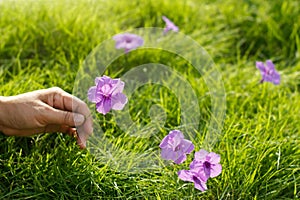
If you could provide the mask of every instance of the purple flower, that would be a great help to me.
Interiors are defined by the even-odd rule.
[[[165,21],[166,25],[165,30],[164,28],[164,33],[166,33],[171,30],[175,31],[173,32],[178,32],[179,30],[179,28],[171,21],[166,17],[164,16],[162,16],[162,19]]]
[[[118,110],[122,110],[127,102],[127,97],[122,93],[125,84],[119,79],[111,79],[111,78],[107,76],[103,76],[101,77],[97,77],[95,80],[95,85],[97,86],[92,86],[88,91],[88,98],[90,102],[96,103],[96,108],[98,112],[104,114],[108,113],[111,109]]]
[[[190,169],[198,174],[201,180],[202,180],[205,182],[209,179],[207,178],[212,178],[217,176],[221,173],[222,169],[222,167],[220,163],[219,165],[220,160],[220,156],[217,154],[213,152],[210,152],[210,153],[202,149],[200,151],[196,152],[195,151],[194,159],[190,165]]]
[[[213,152],[208,152],[202,149],[200,151],[196,152],[195,153],[195,157],[191,164],[190,165],[190,169],[188,170],[180,170],[178,173],[179,178],[184,181],[186,181],[193,182],[195,187],[196,188],[202,191],[208,190],[207,189],[206,183],[208,179],[208,178],[212,178],[217,176],[221,173],[222,169],[222,167],[220,163],[219,165],[220,160],[220,156],[217,154]]]
[[[259,82],[263,83],[264,81],[268,82],[272,82],[273,84],[278,85],[280,82],[280,75],[275,69],[273,62],[271,60],[267,60],[265,66],[263,62],[256,62],[256,67],[260,70],[262,77],[261,81]]]
[[[176,164],[180,164],[186,160],[186,154],[188,154],[194,150],[194,146],[191,141],[184,139],[184,135],[178,130],[171,130],[168,135],[164,137],[159,146],[161,149],[161,157],[164,159],[169,160],[173,160]]]
[[[131,50],[133,50],[140,46],[142,46],[144,42],[143,38],[137,35],[128,33],[123,33],[125,34],[119,34],[114,36],[113,38],[116,42],[115,47],[117,49],[124,49],[125,51],[125,53],[127,53]]]
[[[203,191],[207,190],[207,186],[205,181],[203,181],[197,172],[192,170],[181,170],[178,172],[178,176],[181,180],[186,181],[192,182],[194,183],[194,187],[199,190]]]

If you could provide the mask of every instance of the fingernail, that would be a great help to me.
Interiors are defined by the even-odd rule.
[[[83,144],[82,149],[85,149],[86,147],[86,141],[81,144]]]
[[[74,117],[74,121],[76,125],[81,125],[84,121],[84,116],[79,114],[75,114]]]
[[[78,145],[79,145],[81,149],[85,149],[86,147],[86,141],[81,139],[79,135],[78,141]]]

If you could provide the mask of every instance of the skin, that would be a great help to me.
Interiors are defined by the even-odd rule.
[[[86,141],[93,131],[92,124],[92,120],[89,109],[83,101],[77,98],[57,87],[53,88],[38,90],[14,96],[4,97],[0,96],[0,131],[9,136],[29,136],[41,133],[54,132],[62,132],[74,136],[77,140],[78,144],[82,149],[86,147]]]

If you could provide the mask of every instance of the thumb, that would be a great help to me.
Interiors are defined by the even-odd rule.
[[[79,126],[83,124],[85,120],[84,116],[82,114],[65,111],[54,109],[54,111],[50,113],[48,113],[47,117],[48,119],[48,123],[46,124],[62,124],[70,126]]]

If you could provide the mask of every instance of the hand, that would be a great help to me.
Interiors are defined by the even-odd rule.
[[[86,142],[89,136],[93,132],[92,123],[92,119],[90,115],[90,112],[86,104],[82,101],[59,88],[55,87],[54,88],[38,90],[14,96],[0,98],[0,131],[9,136],[30,136],[38,133],[53,132],[61,132],[77,136],[77,143],[82,148],[86,148]]]

